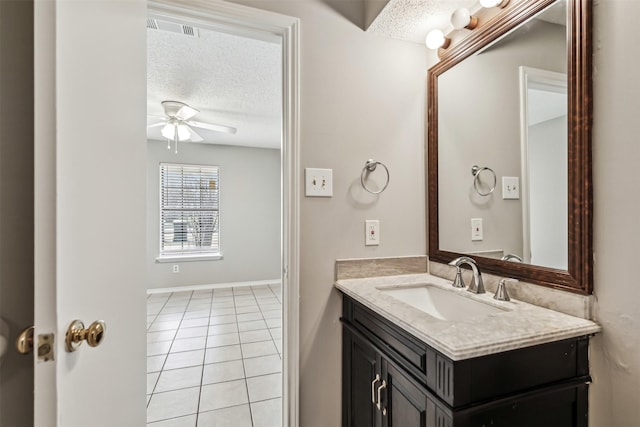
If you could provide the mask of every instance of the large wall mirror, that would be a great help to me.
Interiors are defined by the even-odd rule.
[[[473,256],[483,271],[584,294],[592,293],[591,110],[591,0],[511,0],[510,4],[454,46],[441,53],[441,61],[430,69],[428,75],[428,173],[429,254],[432,261],[447,262],[462,254]]]

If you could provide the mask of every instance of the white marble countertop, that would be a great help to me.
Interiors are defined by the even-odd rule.
[[[596,333],[601,331],[601,327],[594,322],[516,300],[506,302],[494,300],[491,292],[478,295],[469,292],[465,289],[452,288],[450,281],[427,274],[409,274],[405,275],[338,280],[335,285],[340,291],[401,327],[433,348],[454,360],[461,360]],[[440,320],[383,292],[378,288],[403,287],[427,283],[450,292],[456,293],[462,298],[470,298],[503,309],[497,313],[455,321]]]

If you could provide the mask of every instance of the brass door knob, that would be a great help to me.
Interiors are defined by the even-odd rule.
[[[30,354],[33,350],[33,346],[34,326],[31,326],[24,329],[18,336],[16,340],[16,347],[17,351],[21,354],[26,355]]]
[[[73,352],[78,349],[85,339],[90,347],[96,347],[103,342],[106,331],[106,323],[100,320],[93,322],[86,330],[83,322],[79,320],[74,320],[69,326],[66,333],[65,343],[67,352]]]

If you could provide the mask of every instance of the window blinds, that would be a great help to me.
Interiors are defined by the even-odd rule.
[[[161,223],[160,242],[160,255],[220,254],[219,228],[219,168],[214,166],[207,166],[160,163],[160,219]]]

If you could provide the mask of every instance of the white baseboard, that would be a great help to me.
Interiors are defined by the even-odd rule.
[[[243,282],[224,283],[195,285],[188,285],[175,287],[159,288],[147,289],[147,294],[153,294],[188,291],[195,291],[227,288],[236,287],[256,286],[271,285],[282,285],[282,279],[272,279],[270,280],[251,281]]]

